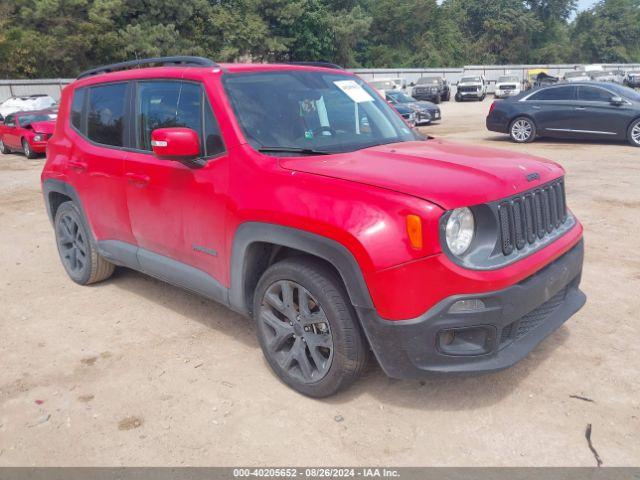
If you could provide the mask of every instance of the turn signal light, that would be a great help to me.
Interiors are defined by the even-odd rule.
[[[412,214],[406,216],[407,227],[407,231],[410,243],[413,249],[422,249],[423,245],[422,224],[421,219],[419,216]]]
[[[496,102],[495,101],[490,105],[489,114],[494,110],[496,106]]]

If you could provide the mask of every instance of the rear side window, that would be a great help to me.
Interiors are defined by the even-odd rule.
[[[604,89],[592,87],[580,86],[579,89],[579,99],[583,101],[588,101],[609,102],[614,95]]]
[[[89,139],[97,143],[113,146],[124,146],[124,126],[125,102],[127,85],[123,83],[117,84],[103,85],[89,88],[88,93],[89,97],[88,102],[87,135]]]
[[[558,87],[548,88],[540,91],[532,95],[528,100],[535,101],[557,101],[576,100],[576,88],[572,86],[567,86],[565,87]]]
[[[78,131],[82,132],[82,114],[84,103],[85,93],[85,89],[83,88],[81,89],[77,89],[74,93],[71,109],[71,123]]]

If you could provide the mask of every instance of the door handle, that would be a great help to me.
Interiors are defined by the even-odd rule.
[[[87,169],[87,163],[81,161],[75,160],[71,160],[67,163],[72,169],[80,173],[85,172]]]
[[[539,110],[542,108],[539,106],[534,106],[536,105],[532,106],[533,109]]]
[[[126,173],[125,176],[130,184],[134,185],[140,188],[147,186],[150,180],[149,176],[141,174],[130,173]]]
[[[574,108],[576,109],[574,110],[584,110],[587,108],[583,106],[578,106]]]

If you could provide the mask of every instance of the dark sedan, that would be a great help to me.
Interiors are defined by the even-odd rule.
[[[403,92],[396,90],[390,90],[385,93],[386,100],[396,108],[400,105],[409,108],[415,112],[415,120],[417,125],[430,123],[432,120],[435,121],[440,120],[441,116],[440,109],[433,103],[426,101],[419,101]]]
[[[492,104],[485,123],[489,130],[509,134],[514,142],[520,143],[531,142],[537,137],[551,137],[575,139],[627,139],[631,145],[640,147],[640,93],[626,87],[611,83],[588,83],[560,84],[528,91],[508,99],[496,101]]]

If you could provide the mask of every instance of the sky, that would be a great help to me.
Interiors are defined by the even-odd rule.
[[[597,0],[578,0],[578,11],[586,10],[587,9],[591,7],[596,3],[597,3]]]

